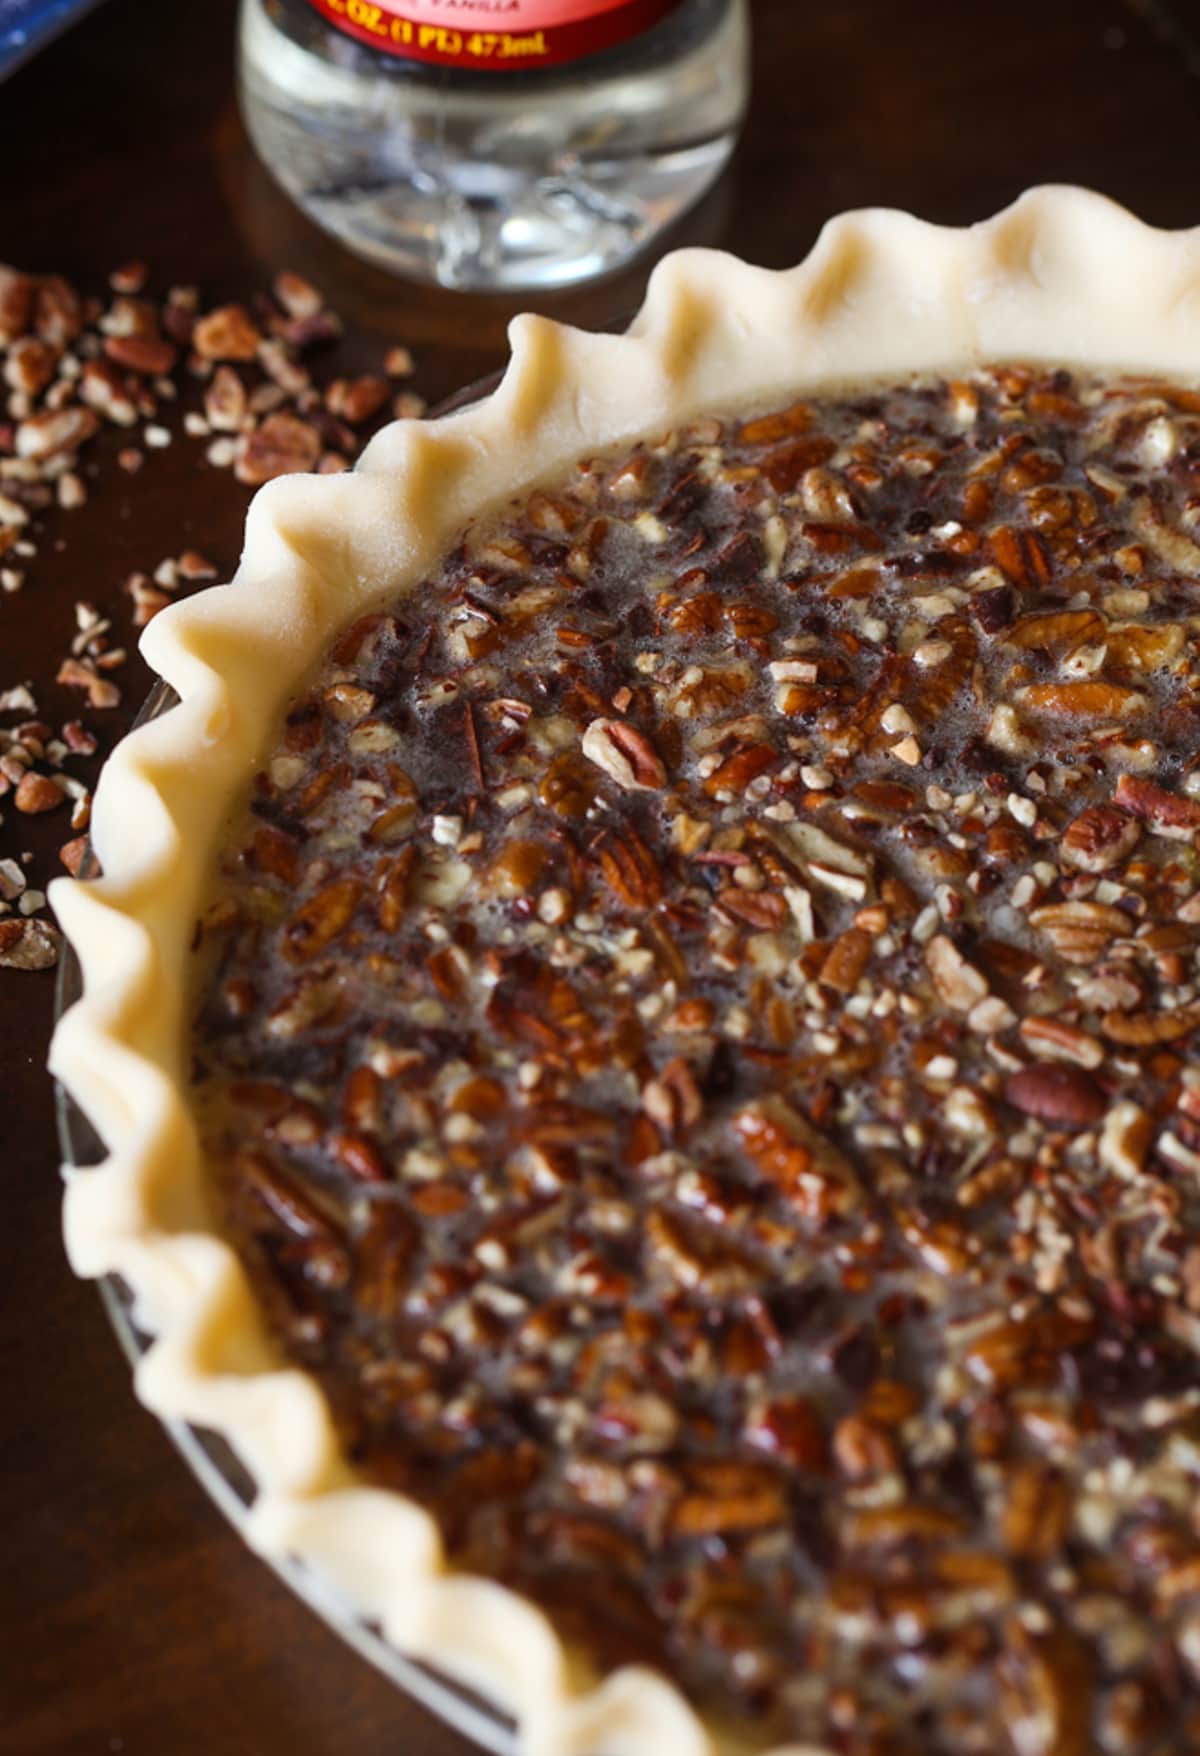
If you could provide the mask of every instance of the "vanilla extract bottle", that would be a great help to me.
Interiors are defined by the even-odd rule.
[[[343,0],[242,0],[239,53],[241,106],[258,153],[284,188],[313,219],[357,253],[404,275],[473,290],[552,288],[611,271],[648,245],[711,187],[733,150],[748,98],[749,18],[747,0]]]

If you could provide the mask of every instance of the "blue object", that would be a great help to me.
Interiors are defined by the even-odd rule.
[[[0,81],[14,72],[20,65],[93,8],[99,0],[0,0]]]

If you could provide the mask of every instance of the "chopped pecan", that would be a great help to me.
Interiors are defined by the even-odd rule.
[[[1080,1639],[1064,1628],[1053,1627],[1046,1633],[1032,1633],[1014,1616],[1008,1628],[1007,1718],[1019,1756],[1092,1756],[1091,1724],[1095,1689],[1093,1665]]]
[[[703,1112],[703,1100],[688,1062],[677,1056],[664,1067],[659,1075],[647,1083],[642,1092],[642,1104],[647,1113],[669,1136],[682,1132],[699,1121]]]
[[[1106,1116],[1098,1147],[1100,1163],[1113,1174],[1126,1180],[1135,1180],[1141,1175],[1153,1130],[1152,1120],[1142,1107],[1131,1100],[1122,1100],[1111,1107]]]
[[[1022,617],[1004,634],[1006,644],[1026,649],[1050,651],[1074,647],[1103,634],[1105,625],[1101,617],[1091,610],[1036,613]]]
[[[823,1425],[813,1401],[799,1396],[789,1396],[758,1403],[748,1415],[743,1430],[746,1443],[794,1468],[818,1472],[826,1468],[827,1446]]]
[[[1139,692],[1104,680],[1029,685],[1017,691],[1017,701],[1036,711],[1095,719],[1125,716],[1143,710],[1147,704],[1145,696]]]
[[[768,1529],[784,1524],[789,1510],[784,1481],[772,1472],[750,1465],[727,1464],[697,1469],[698,1482],[676,1504],[671,1513],[670,1525],[672,1534],[678,1537],[700,1537]]]
[[[58,350],[36,337],[26,336],[10,345],[4,368],[4,378],[11,388],[29,397],[36,397],[53,380],[60,356]]]
[[[720,903],[722,908],[750,926],[767,931],[778,930],[787,922],[789,910],[785,897],[770,891],[750,891],[731,886],[720,891]]]
[[[1200,801],[1175,794],[1128,773],[1120,775],[1114,795],[1114,803],[1132,816],[1145,822],[1159,835],[1189,840],[1200,826]]]
[[[353,876],[333,880],[316,893],[289,917],[285,927],[282,944],[285,956],[292,962],[306,961],[314,957],[342,933],[353,917],[363,892],[362,882]]]
[[[33,321],[39,336],[45,341],[56,347],[65,348],[75,341],[84,327],[85,313],[83,300],[73,287],[61,276],[49,275],[38,280],[35,287]]]
[[[355,425],[367,421],[383,407],[391,393],[387,380],[380,376],[365,375],[350,379],[336,379],[328,387],[325,394],[326,406],[331,413]]]
[[[850,928],[835,941],[819,971],[818,980],[825,985],[845,994],[853,993],[872,955],[873,942],[870,934],[858,928]]]
[[[1106,1013],[1101,1022],[1101,1031],[1113,1042],[1132,1048],[1155,1047],[1181,1039],[1200,1027],[1200,1003],[1185,1007],[1173,1008],[1157,1014],[1116,1011]]]
[[[1033,531],[1018,531],[1006,526],[1000,526],[989,536],[988,545],[993,559],[1007,579],[1018,588],[1031,589],[1048,584],[1051,576],[1050,558],[1039,536]]]
[[[847,1416],[838,1423],[833,1436],[833,1451],[840,1471],[853,1481],[891,1473],[898,1468],[900,1459],[894,1439],[878,1424],[858,1416]]]
[[[204,391],[204,412],[210,426],[218,431],[238,432],[245,422],[248,408],[248,400],[244,384],[231,365],[218,365]]]
[[[260,1152],[244,1150],[237,1154],[232,1168],[240,1183],[256,1197],[266,1212],[287,1232],[300,1239],[331,1239],[337,1236],[329,1215],[279,1165]]]
[[[648,738],[625,721],[598,719],[591,722],[584,733],[582,743],[583,754],[621,787],[632,790],[661,790],[667,782],[666,768]]]
[[[1121,864],[1137,844],[1141,835],[1141,827],[1136,814],[1131,816],[1124,810],[1108,806],[1094,806],[1082,811],[1068,826],[1062,839],[1062,856],[1066,863],[1084,872],[1099,873]]]
[[[717,1239],[661,1210],[655,1210],[648,1215],[645,1224],[646,1241],[652,1260],[666,1270],[672,1281],[685,1288],[702,1290],[716,1296],[745,1291],[752,1283],[752,1270],[735,1252],[722,1246]]]
[[[744,422],[741,426],[739,436],[742,443],[750,446],[773,445],[808,431],[812,424],[812,412],[810,406],[803,402],[797,402],[785,410]]]
[[[651,908],[663,895],[663,875],[647,845],[631,826],[621,831],[606,831],[597,842],[596,853],[604,880],[621,902],[631,909]]]
[[[1033,1560],[1046,1559],[1058,1553],[1067,1531],[1071,1510],[1071,1500],[1067,1481],[1058,1471],[1039,1463],[1023,1463],[1013,1468],[1007,1481],[1002,1533],[1006,1548],[1015,1556]]]
[[[954,1011],[968,1012],[988,995],[989,989],[986,978],[966,960],[950,938],[944,935],[938,935],[930,941],[926,949],[926,960],[939,998]]]
[[[933,1506],[910,1503],[902,1505],[877,1507],[850,1513],[844,1522],[843,1538],[851,1549],[887,1548],[907,1543],[919,1544],[944,1542],[962,1536],[964,1527],[959,1514]]]
[[[832,1142],[782,1099],[774,1096],[747,1106],[734,1117],[734,1129],[742,1147],[761,1173],[809,1218],[820,1220],[853,1207],[859,1199],[859,1184],[851,1162]]]
[[[703,784],[708,795],[719,796],[725,793],[736,795],[742,792],[750,782],[780,762],[779,754],[772,745],[756,744],[738,750],[724,760]]]

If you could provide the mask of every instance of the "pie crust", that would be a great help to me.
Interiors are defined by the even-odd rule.
[[[493,1583],[446,1570],[434,1521],[410,1500],[361,1482],[341,1455],[324,1397],[311,1377],[281,1363],[238,1258],[217,1231],[186,1092],[189,948],[214,849],[246,778],[268,747],[287,694],[345,623],[425,576],[467,520],[526,492],[580,456],[657,435],[685,421],[869,380],[1018,360],[1200,377],[1200,231],[1164,234],[1087,191],[1044,187],[980,226],[955,231],[880,209],[833,219],[801,266],[775,274],[708,251],[679,251],[655,269],[644,307],[625,336],[589,335],[528,315],[511,326],[512,364],[488,400],[439,421],[385,428],[348,477],[277,479],[254,498],[236,579],[158,615],[142,641],[146,658],[182,698],[178,707],[129,736],[109,760],[96,794],[91,837],[105,876],[87,884],[58,880],[51,898],[81,962],[85,995],[60,1021],[50,1066],[95,1126],[110,1155],[98,1168],[67,1172],[64,1231],[73,1268],[84,1277],[119,1274],[134,1292],[136,1322],[156,1338],[137,1369],[137,1394],[158,1415],[215,1429],[228,1440],[259,1486],[248,1534],[263,1554],[295,1556],[399,1648],[478,1690],[517,1720],[524,1756],[712,1756],[745,1748],[733,1734],[703,1724],[672,1684],[646,1668],[626,1667],[597,1684],[534,1605]],[[796,1744],[771,1756],[804,1756]]]

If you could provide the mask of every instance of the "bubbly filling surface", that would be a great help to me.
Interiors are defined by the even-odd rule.
[[[204,921],[193,1096],[230,1227],[284,1349],[321,1379],[360,1467],[429,1507],[453,1561],[527,1593],[600,1662],[659,1663],[702,1708],[848,1756],[1172,1756],[1200,1745],[1200,866],[1200,392],[1004,367],[958,382],[907,383],[691,427],[576,471],[466,533],[434,577],[344,633],[287,721],[221,856],[217,896]]]

